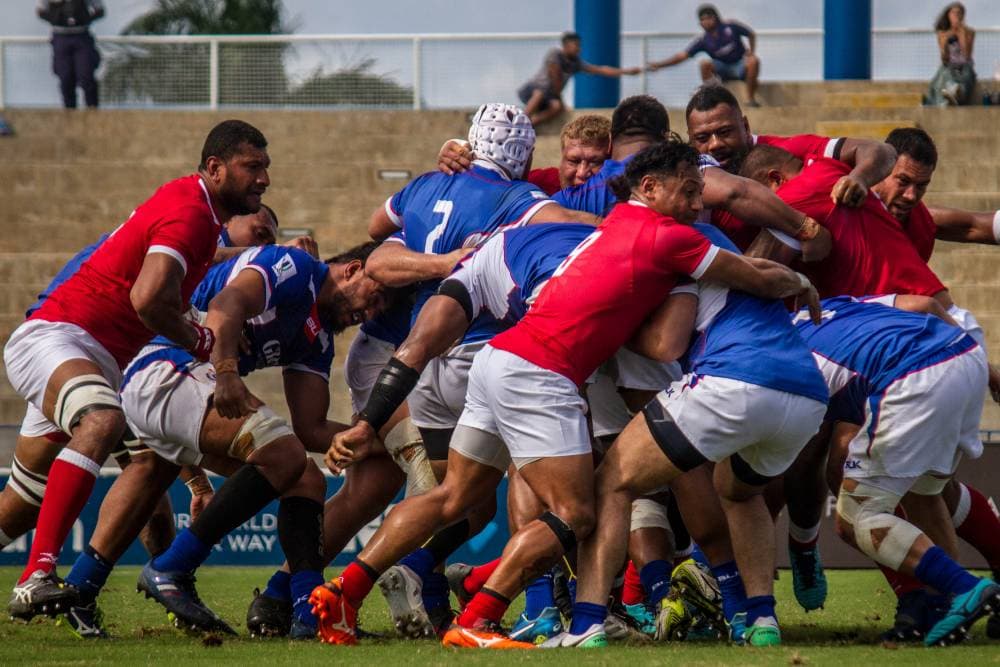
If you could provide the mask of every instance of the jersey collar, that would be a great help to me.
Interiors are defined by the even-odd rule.
[[[216,226],[221,228],[221,225],[215,211],[208,191],[203,178],[199,173],[198,175],[198,182],[202,190]]]
[[[480,158],[473,160],[473,165],[494,172],[500,176],[505,180],[510,181],[511,179],[509,175],[503,169],[491,162],[484,159]]]

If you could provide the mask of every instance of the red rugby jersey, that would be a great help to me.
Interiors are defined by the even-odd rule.
[[[830,196],[834,184],[850,171],[850,167],[834,159],[818,158],[808,163],[799,175],[783,184],[777,191],[778,196],[791,206],[815,219],[830,231],[834,245],[829,256],[820,262],[800,263],[798,268],[810,278],[823,298],[845,295],[858,297],[867,295],[897,293],[931,296],[946,288],[922,259],[898,223],[874,194],[870,193],[861,208],[834,206]]]
[[[121,225],[68,280],[58,287],[30,319],[72,323],[88,332],[114,356],[122,369],[155,334],[142,324],[131,303],[130,292],[140,272],[146,255],[152,253],[168,253],[184,266],[185,274],[182,285],[182,299],[186,303],[206,272],[213,258],[221,228],[212,206],[208,192],[199,175],[193,174],[170,182],[162,186]]]
[[[662,303],[681,276],[701,277],[720,249],[693,227],[678,223],[636,202],[616,205],[602,225],[573,251],[553,274],[526,315],[518,324],[493,338],[490,345],[517,355],[541,367],[563,375],[581,386],[592,373],[627,341],[652,311]]]
[[[532,169],[528,174],[525,180],[539,188],[548,195],[552,195],[562,189],[558,167],[549,167],[545,168]]]

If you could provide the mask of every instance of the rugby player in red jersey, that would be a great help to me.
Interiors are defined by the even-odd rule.
[[[627,174],[637,185],[631,203],[618,205],[601,226],[572,253],[545,286],[524,320],[496,337],[476,356],[470,375],[466,407],[451,442],[448,473],[442,485],[398,505],[343,575],[314,592],[322,636],[330,643],[353,644],[357,610],[380,574],[438,529],[461,519],[467,511],[493,492],[511,461],[548,510],[512,536],[495,571],[443,639],[445,645],[490,648],[529,648],[535,645],[508,640],[498,629],[498,622],[523,585],[544,571],[593,529],[593,461],[584,400],[578,391],[590,374],[624,344],[683,276],[701,277],[777,299],[812,290],[806,278],[776,263],[748,260],[718,248],[690,226],[700,213],[702,183],[696,151],[677,141],[668,141],[646,149],[631,160]],[[402,365],[382,381],[378,391],[391,392],[411,387],[420,374]],[[342,444],[335,442],[328,456],[343,457]]]
[[[188,299],[210,266],[222,227],[233,215],[257,212],[268,184],[266,138],[255,128],[241,121],[230,120],[213,127],[203,146],[198,173],[169,182],[136,209],[127,221],[12,334],[3,352],[7,375],[16,391],[71,439],[50,467],[48,491],[41,504],[36,533],[26,567],[14,589],[8,608],[13,616],[27,619],[39,613],[58,614],[76,602],[76,590],[61,584],[55,574],[59,550],[90,494],[99,468],[126,429],[118,393],[122,369],[153,336],[159,333],[184,346],[195,356],[206,361],[214,343],[212,331],[186,318]]]

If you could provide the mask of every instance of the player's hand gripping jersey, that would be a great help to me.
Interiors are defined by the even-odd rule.
[[[199,175],[190,175],[166,184],[134,211],[131,217],[97,248],[72,276],[59,286],[29,318],[75,324],[86,331],[111,353],[122,369],[154,335],[140,321],[130,300],[130,293],[147,254],[164,253],[176,259],[185,270],[180,297],[186,302],[206,273],[214,255],[221,227],[212,209],[209,195]]]
[[[192,305],[200,311],[207,311],[210,300],[243,270],[257,271],[264,279],[266,300],[264,312],[245,323],[244,335],[249,343],[249,351],[240,350],[238,364],[239,375],[246,375],[259,368],[281,366],[286,369],[314,373],[328,381],[334,354],[333,326],[322,320],[316,306],[316,298],[329,273],[329,267],[302,250],[279,246],[250,249],[230,260],[213,267],[192,297]],[[182,371],[194,361],[190,354],[164,338],[158,336],[127,369],[124,384],[138,371],[156,361],[170,360]]]
[[[386,241],[404,243],[411,250],[424,253],[445,254],[462,248],[476,246],[499,229],[528,223],[535,213],[551,201],[541,190],[527,182],[509,179],[486,162],[476,160],[468,171],[450,176],[435,171],[420,175],[386,202],[385,209],[390,218],[401,230]],[[440,281],[430,281],[419,288],[413,313],[414,320],[425,301],[435,293]],[[488,340],[496,330],[486,327],[478,337],[474,331],[475,340]]]
[[[626,342],[650,313],[663,302],[680,276],[700,277],[711,263],[719,249],[694,228],[676,222],[637,202],[616,205],[606,220],[566,258],[565,262],[555,271],[523,319],[514,327],[496,336],[490,343],[493,347],[510,352],[538,366],[565,376],[579,386]]]

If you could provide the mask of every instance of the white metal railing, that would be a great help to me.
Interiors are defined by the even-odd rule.
[[[121,107],[175,107],[213,109],[228,107],[326,107],[471,108],[488,99],[514,100],[516,89],[539,69],[544,53],[558,44],[558,33],[529,33],[278,35],[260,36],[121,36],[98,39],[103,61],[100,70],[102,105]],[[60,101],[47,37],[0,37],[0,106],[58,106]],[[819,81],[823,75],[823,31],[819,29],[758,30],[757,50],[762,60],[763,81]],[[938,65],[936,40],[930,29],[876,29],[872,34],[873,78],[877,80],[929,80]],[[695,65],[687,63],[673,68],[622,79],[622,96],[642,92],[656,95],[668,105],[682,105],[699,82]],[[687,32],[625,32],[622,36],[622,65],[627,66],[664,58],[684,48],[694,36]],[[977,28],[976,59],[980,78],[992,78],[1000,60],[1000,28]],[[566,98],[572,100],[572,82]]]

